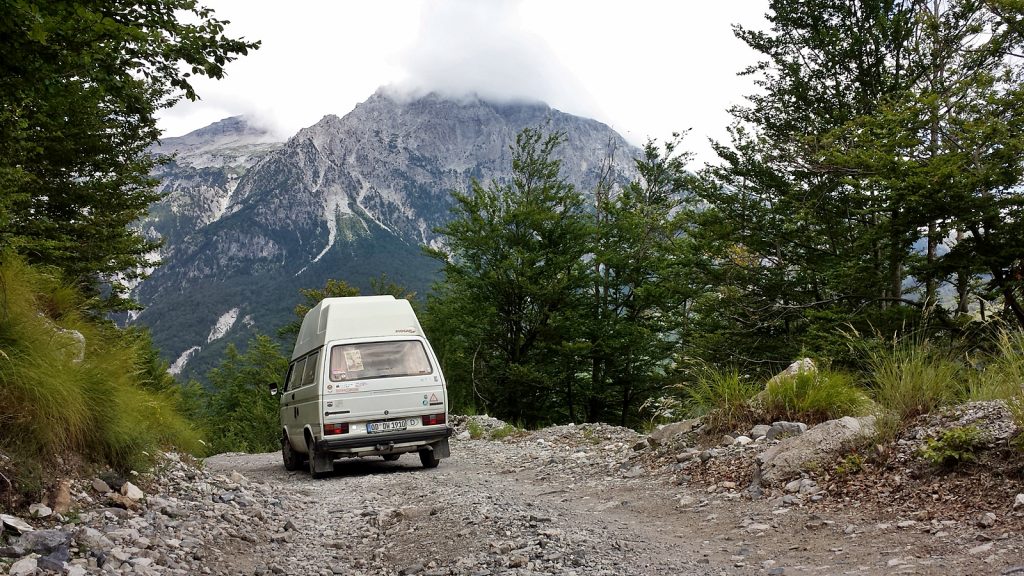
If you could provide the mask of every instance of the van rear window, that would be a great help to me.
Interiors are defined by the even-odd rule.
[[[352,380],[432,374],[432,369],[422,342],[417,341],[389,341],[339,345],[333,347],[331,352],[330,379],[336,382]]]

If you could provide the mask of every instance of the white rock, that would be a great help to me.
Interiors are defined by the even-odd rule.
[[[11,576],[28,576],[35,573],[38,565],[37,559],[32,557],[26,557],[19,560],[12,565],[11,566],[8,573]]]
[[[14,529],[21,533],[29,532],[34,530],[34,528],[20,519],[16,517],[4,514],[0,514],[0,523],[1,523]]]
[[[138,500],[142,499],[145,495],[139,488],[130,482],[125,482],[121,489],[121,494],[128,498],[132,500]]]
[[[1013,506],[1013,510],[1017,511],[1018,510],[1024,509],[1024,494],[1017,494]]]
[[[471,435],[469,431],[467,430],[460,433],[456,436],[456,439],[462,441],[471,439]]]
[[[39,518],[44,518],[48,517],[52,515],[52,509],[49,507],[41,503],[35,503],[29,506],[29,512],[32,517]]]
[[[751,443],[753,441],[750,437],[742,435],[734,439],[734,444],[737,445],[744,446]]]
[[[968,550],[968,555],[976,555],[985,553],[990,552],[994,545],[992,542],[989,542],[984,544],[974,547]]]

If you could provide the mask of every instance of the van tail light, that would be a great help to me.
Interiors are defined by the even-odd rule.
[[[324,424],[323,428],[324,430],[324,435],[330,435],[347,434],[349,431],[349,423],[335,423],[333,424]]]
[[[446,414],[442,413],[441,414],[425,415],[422,416],[422,425],[427,426],[437,425],[446,423]]]

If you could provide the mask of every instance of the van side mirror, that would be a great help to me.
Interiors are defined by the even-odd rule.
[[[278,392],[278,387],[277,383],[273,382],[272,381],[269,385],[270,394],[273,396],[276,396]]]

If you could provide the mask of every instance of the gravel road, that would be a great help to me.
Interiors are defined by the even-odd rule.
[[[219,455],[205,460],[211,474],[238,473],[276,498],[265,520],[252,525],[253,533],[225,539],[203,563],[213,574],[365,574],[486,575],[511,574],[618,575],[707,574],[1024,574],[1020,535],[979,536],[972,527],[881,517],[852,501],[817,507],[775,507],[769,497],[751,501],[740,486],[693,487],[678,484],[677,474],[638,466],[632,446],[639,437],[630,431],[602,425],[552,428],[500,441],[481,439],[452,441],[451,457],[434,470],[423,469],[414,453],[391,463],[376,458],[337,461],[333,474],[321,480],[283,470],[279,454]]]

